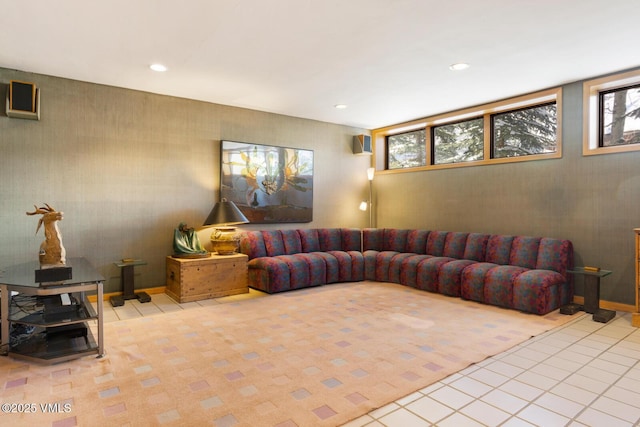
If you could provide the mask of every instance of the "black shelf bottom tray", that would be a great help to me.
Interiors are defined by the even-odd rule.
[[[85,323],[81,323],[49,328],[37,327],[27,338],[9,347],[9,353],[16,355],[20,355],[34,359],[50,360],[60,359],[64,360],[69,358],[80,357],[85,354],[98,353],[98,347],[90,330]]]

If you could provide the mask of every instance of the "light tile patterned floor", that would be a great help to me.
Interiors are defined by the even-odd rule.
[[[530,340],[508,351],[487,359],[441,381],[348,423],[345,427],[504,426],[604,426],[611,427],[640,425],[640,329],[632,327],[629,313],[618,313],[617,317],[607,324],[593,322],[590,315],[583,315],[568,324]],[[141,304],[135,300],[127,301],[124,306],[114,308],[105,302],[105,322],[150,315],[251,298],[266,297],[262,292],[252,290],[246,294],[183,304],[179,304],[164,294],[153,294],[151,303]]]

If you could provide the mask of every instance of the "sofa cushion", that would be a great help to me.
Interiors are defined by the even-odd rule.
[[[376,258],[379,251],[375,250],[368,250],[363,252],[364,264],[364,280],[376,280]]]
[[[429,233],[429,231],[423,230],[410,230],[407,235],[406,251],[410,253],[421,254],[426,254],[426,244]]]
[[[365,274],[365,265],[364,256],[361,251],[346,251],[351,256],[352,266],[351,281],[360,281],[364,280]]]
[[[426,249],[426,254],[429,255],[438,257],[443,256],[446,237],[448,233],[447,231],[431,231],[428,236],[427,240]]]
[[[509,262],[511,247],[514,237],[506,235],[493,235],[488,238],[485,261],[491,263],[503,265],[507,265]]]
[[[352,251],[361,251],[362,247],[362,234],[360,229],[348,228],[341,228],[341,250],[349,252]]]
[[[572,242],[568,240],[563,240],[545,237],[540,240],[539,248],[535,269],[551,270],[555,271],[567,277],[566,270],[573,268],[573,249]],[[573,278],[570,274],[568,278]]]
[[[490,235],[485,234],[475,233],[470,233],[467,238],[465,249],[463,256],[464,259],[477,261],[482,263],[485,259],[485,256],[487,244]]]
[[[394,283],[401,283],[401,273],[403,266],[404,260],[416,254],[404,252],[405,253],[399,253],[391,258],[388,269],[388,281]]]
[[[289,271],[289,289],[297,289],[311,286],[311,272],[306,260],[297,254],[295,255],[281,255],[273,257],[286,263]]]
[[[389,282],[389,268],[393,258],[401,252],[393,251],[381,251],[376,254],[375,263],[375,280],[382,282]]]
[[[316,253],[298,253],[291,256],[304,260],[303,261],[307,264],[309,275],[309,279],[308,286],[318,286],[327,283],[327,266],[324,257],[319,255]]]
[[[455,232],[451,232],[446,235],[442,256],[447,257],[459,259],[463,258],[464,253],[467,239],[468,233]]]
[[[379,251],[383,251],[384,233],[384,229],[374,229],[370,228],[368,229],[364,229],[362,233],[363,243],[363,251],[372,250]]]
[[[384,232],[383,250],[386,251],[405,252],[406,250],[407,236],[410,230],[400,229],[385,229]]]
[[[343,251],[331,251],[327,252],[319,252],[326,255],[327,271],[327,283],[346,282],[351,281],[352,269],[352,260],[348,253]],[[334,260],[329,261],[329,257]]]
[[[265,292],[272,293],[290,290],[291,288],[289,267],[287,263],[276,257],[269,257],[265,256],[252,259],[248,262],[248,277],[250,285],[255,288]]]
[[[445,295],[460,297],[461,293],[461,279],[462,271],[469,265],[476,263],[476,261],[465,259],[456,260],[443,264],[440,269],[438,277],[438,284],[439,292]]]
[[[516,236],[513,240],[509,260],[509,264],[511,265],[523,267],[531,269],[536,267],[540,238],[524,236]]]
[[[282,230],[281,233],[284,246],[285,254],[297,254],[302,252],[302,246],[301,242],[300,235],[297,230]]]
[[[523,267],[507,265],[499,265],[489,270],[485,277],[484,290],[484,298],[483,302],[493,305],[509,308],[513,308],[513,285],[517,277],[528,270]]]
[[[484,302],[484,291],[485,277],[488,271],[496,267],[497,264],[485,262],[481,262],[469,265],[464,268],[461,275],[461,297],[473,301]]]
[[[318,231],[317,229],[301,229],[297,230],[298,234],[299,234],[303,252],[320,252],[320,245]]]
[[[340,229],[332,228],[322,228],[318,229],[319,243],[319,247],[320,251],[325,251],[342,250],[341,233]]]
[[[443,265],[454,260],[453,258],[445,257],[432,257],[425,259],[418,263],[416,271],[416,288],[433,292],[439,292],[438,275],[439,277],[440,270]]]
[[[417,286],[417,268],[418,264],[424,260],[432,257],[431,255],[419,254],[414,254],[410,256],[403,259],[400,271],[400,284],[416,288]]]
[[[513,308],[522,311],[538,314],[545,314],[562,305],[569,303],[561,301],[562,288],[568,286],[564,277],[560,273],[549,270],[541,270],[535,269],[524,272],[515,279],[513,286]]]
[[[265,246],[263,234],[259,231],[250,231],[245,233],[240,241],[240,249],[242,253],[246,254],[249,258],[249,260],[256,258],[263,257],[267,256],[267,251]]]
[[[282,232],[279,230],[273,230],[269,231],[262,231],[263,236],[266,249],[267,255],[272,257],[286,254],[285,249],[284,242],[282,238]]]

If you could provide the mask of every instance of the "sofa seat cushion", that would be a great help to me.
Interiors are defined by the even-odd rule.
[[[338,262],[339,274],[339,282],[360,281],[364,280],[364,255],[359,251],[329,251],[327,253],[336,258]]]
[[[401,277],[402,267],[404,260],[413,256],[417,254],[412,253],[408,253],[400,253],[392,257],[389,264],[388,275],[388,281],[394,283],[401,283]]]
[[[513,285],[518,276],[529,270],[524,267],[505,265],[501,265],[493,268],[488,271],[485,277],[484,290],[484,302],[492,305],[509,308],[513,308]]]
[[[402,264],[400,270],[400,284],[411,287],[416,287],[417,277],[417,265],[424,260],[432,257],[431,255],[417,254],[412,254],[411,256],[407,257],[402,260]]]
[[[563,288],[569,286],[564,276],[557,272],[549,270],[534,269],[525,272],[517,276],[513,285],[513,308],[522,311],[538,314],[545,314],[564,304],[570,301],[561,301],[561,295],[563,292]]]
[[[289,271],[289,289],[296,289],[308,287],[310,286],[311,280],[310,269],[305,259],[297,254],[295,255],[279,255],[271,258],[284,262],[287,266]]]
[[[327,265],[324,257],[315,253],[299,253],[291,256],[303,260],[307,265],[309,276],[309,280],[307,286],[318,286],[327,283]]]
[[[416,288],[433,292],[440,292],[438,281],[438,277],[442,266],[455,260],[454,258],[444,257],[432,257],[425,259],[418,263],[416,269]]]
[[[269,293],[274,293],[289,290],[291,289],[289,265],[284,261],[275,257],[261,257],[252,259],[248,263],[248,280],[251,286],[262,291]]]
[[[363,252],[364,264],[364,280],[376,280],[376,258],[379,251],[377,250],[366,250]]]
[[[476,263],[478,261],[463,259],[461,260],[455,260],[446,263],[441,266],[438,277],[438,284],[439,292],[445,295],[460,297],[461,293],[461,281],[462,271],[468,266]]]
[[[480,263],[470,264],[464,268],[461,275],[461,298],[479,302],[484,302],[484,291],[485,277],[488,271],[498,266],[497,264],[488,262],[478,262]]]
[[[389,269],[392,261],[394,257],[398,256],[401,252],[391,251],[381,251],[376,254],[375,263],[375,280],[382,282],[389,282]]]
[[[340,281],[340,268],[339,261],[334,254],[327,252],[310,252],[315,256],[320,257],[324,259],[325,267],[325,283],[335,283]]]

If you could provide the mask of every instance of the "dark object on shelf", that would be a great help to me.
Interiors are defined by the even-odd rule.
[[[35,282],[41,283],[45,286],[47,282],[59,282],[72,279],[72,267],[66,266],[68,267],[60,267],[41,269],[35,269]]]
[[[87,332],[87,327],[83,324],[72,324],[55,327],[51,327],[46,329],[46,334],[48,338],[54,338],[58,336],[63,336],[67,338],[77,338],[81,337],[86,339],[88,335]]]

